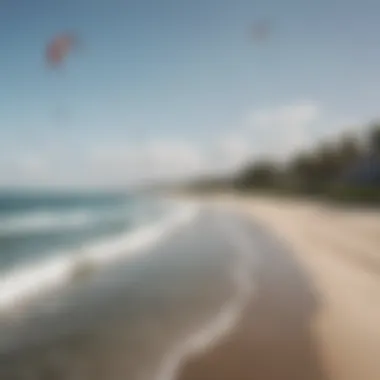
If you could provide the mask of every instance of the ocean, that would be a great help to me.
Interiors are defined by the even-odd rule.
[[[132,248],[131,244],[137,245],[147,243],[151,240],[155,232],[159,232],[178,209],[174,204],[145,197],[123,194],[68,194],[15,193],[0,195],[0,310],[30,296],[37,291],[42,291],[55,283],[62,281],[69,275],[69,268],[74,269],[76,264],[85,262],[94,266],[123,254]]]
[[[179,365],[190,353],[203,349],[223,331],[234,324],[247,295],[249,278],[246,258],[235,254],[236,249],[217,225],[218,217],[210,213],[202,213],[199,206],[190,202],[161,200],[149,197],[129,194],[52,194],[4,194],[0,198],[0,379],[26,379],[173,380]]]

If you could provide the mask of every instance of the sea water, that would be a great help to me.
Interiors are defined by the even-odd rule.
[[[85,261],[90,264],[111,260],[116,256],[123,253],[134,244],[140,244],[149,239],[149,233],[158,232],[157,227],[174,211],[174,207],[166,202],[160,202],[144,197],[127,194],[56,194],[48,194],[36,193],[16,193],[0,194],[0,311],[18,301],[26,299],[31,294],[64,281],[76,263]]]
[[[0,303],[3,312],[13,310],[0,324],[0,378],[21,380],[45,378],[106,380],[174,380],[181,365],[187,357],[205,348],[236,323],[250,291],[248,259],[240,253],[245,249],[231,245],[231,241],[243,239],[228,236],[228,229],[218,226],[219,217],[209,213],[201,213],[192,203],[161,201],[144,196],[120,195],[60,196],[31,195],[3,203],[2,239],[16,242],[20,239],[29,239],[30,248],[37,244],[41,249],[23,249],[13,247],[13,259],[10,249],[2,251],[2,276],[0,280]],[[78,262],[78,256],[96,267],[95,273],[86,280],[72,283],[71,278],[72,264]],[[46,291],[30,308],[27,300]]]

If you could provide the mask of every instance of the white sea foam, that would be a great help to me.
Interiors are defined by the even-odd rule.
[[[51,290],[53,287],[61,285],[70,280],[78,260],[95,265],[95,266],[116,260],[118,258],[132,256],[142,252],[146,248],[153,245],[160,239],[172,231],[174,227],[190,221],[196,214],[198,210],[193,204],[183,205],[178,209],[161,220],[150,225],[142,226],[125,234],[115,238],[96,242],[92,242],[91,246],[83,247],[80,253],[76,252],[62,252],[47,260],[22,268],[18,268],[10,272],[0,275],[0,310],[7,310],[15,306],[20,304],[34,296],[40,294],[45,290]]]
[[[83,210],[77,210],[75,211],[62,211],[58,212],[48,211],[41,211],[9,216],[0,218],[0,236],[11,236],[36,233],[56,231],[60,231],[63,229],[76,229],[79,227],[86,227],[100,222],[105,219],[105,215],[93,211]]]
[[[253,283],[251,278],[252,260],[252,252],[254,248],[252,242],[236,226],[232,224],[228,226],[224,224],[222,227],[225,236],[230,236],[233,249],[237,252],[236,265],[232,273],[234,283],[236,287],[236,292],[232,299],[223,306],[217,315],[193,334],[186,340],[181,342],[173,347],[164,359],[154,380],[174,380],[177,376],[178,372],[182,365],[188,358],[208,350],[235,327],[239,320],[245,307],[249,300],[253,290]]]

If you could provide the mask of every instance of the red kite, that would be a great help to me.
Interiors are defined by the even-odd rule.
[[[61,65],[73,47],[77,46],[77,39],[74,35],[66,33],[68,34],[62,34],[57,36],[47,45],[46,50],[46,59],[49,64],[54,67]]]

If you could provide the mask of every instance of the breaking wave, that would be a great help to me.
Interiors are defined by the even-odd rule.
[[[153,245],[176,227],[191,220],[197,213],[196,205],[186,204],[175,208],[160,219],[153,222],[142,225],[113,237],[105,238],[89,242],[78,251],[64,251],[53,253],[47,258],[31,264],[15,268],[10,271],[0,274],[0,310],[6,310],[20,304],[34,296],[70,281],[80,265],[84,263],[96,268],[121,258],[131,257],[143,253],[145,249]],[[77,214],[74,218],[72,214],[64,223],[87,223],[90,219],[89,215]],[[49,219],[39,219],[39,226],[46,225]],[[62,218],[58,224],[62,227]]]

